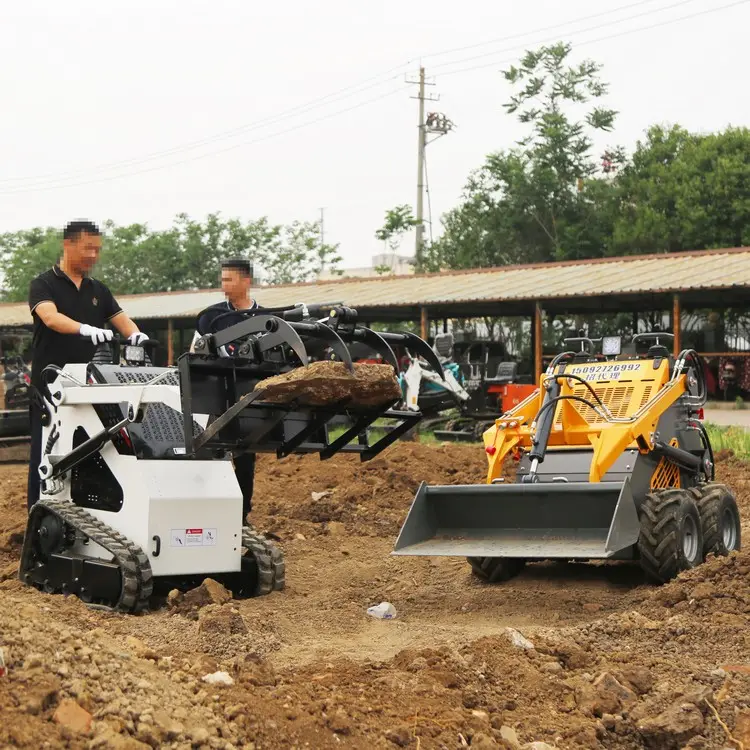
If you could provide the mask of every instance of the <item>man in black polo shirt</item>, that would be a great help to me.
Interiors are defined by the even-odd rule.
[[[196,324],[196,331],[190,348],[193,352],[195,340],[207,333],[225,329],[245,319],[246,315],[240,313],[225,315],[237,311],[249,311],[261,309],[250,295],[253,276],[253,269],[250,262],[242,259],[231,259],[221,262],[221,287],[226,297],[225,301],[210,306],[199,314]],[[235,473],[243,495],[243,523],[251,510],[254,479],[255,461],[255,453],[245,453],[232,457]],[[225,356],[235,356],[237,346],[230,343],[219,352]],[[224,317],[217,319],[219,315]]]
[[[36,277],[30,284],[29,303],[34,324],[32,345],[31,432],[31,449],[28,482],[28,509],[39,499],[40,485],[38,469],[41,458],[42,408],[41,396],[49,397],[43,377],[43,369],[50,365],[63,366],[68,363],[86,363],[92,360],[96,345],[112,340],[113,331],[105,327],[109,322],[132,344],[138,344],[147,338],[121,309],[109,289],[102,283],[90,277],[90,272],[98,259],[102,243],[101,231],[90,221],[75,221],[68,224],[63,233],[63,253],[60,263]]]

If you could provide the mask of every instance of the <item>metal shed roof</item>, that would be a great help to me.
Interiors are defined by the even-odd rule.
[[[628,295],[655,295],[677,292],[736,289],[750,289],[750,247],[742,248],[654,255],[633,256],[571,262],[502,267],[421,275],[341,279],[301,284],[257,287],[253,293],[261,305],[269,307],[288,305],[298,302],[338,302],[367,310],[432,306],[449,309],[452,305],[478,303],[508,303],[537,300],[614,297]],[[207,306],[224,299],[220,289],[124,296],[118,301],[133,319],[192,318]],[[32,323],[27,304],[0,303],[0,326],[27,325]]]

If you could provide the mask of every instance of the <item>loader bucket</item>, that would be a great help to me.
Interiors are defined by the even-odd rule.
[[[638,541],[640,525],[628,478],[623,482],[589,483],[550,483],[435,486],[421,485],[397,540],[392,555],[407,555],[482,557],[502,557],[536,559],[562,558],[569,559],[609,558]]]

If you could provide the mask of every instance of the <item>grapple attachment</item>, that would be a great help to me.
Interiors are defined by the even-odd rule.
[[[412,555],[523,558],[527,559],[578,558],[610,558],[637,542],[640,527],[629,479],[622,482],[585,483],[541,482],[525,484],[510,484],[431,486],[422,483],[396,542],[393,555]]]
[[[402,398],[395,376],[398,364],[391,345],[405,346],[441,371],[437,357],[425,341],[411,333],[380,333],[358,325],[356,310],[341,306],[297,306],[288,309],[246,311],[245,318],[225,329],[209,333],[195,343],[195,353],[183,355],[179,361],[181,393],[185,425],[189,425],[193,414],[209,415],[206,429],[197,435],[185,429],[185,443],[188,456],[214,451],[247,452],[275,452],[281,456],[294,452],[318,452],[325,459],[340,451],[359,452],[363,460],[373,457],[421,420],[421,414],[394,409]],[[308,367],[313,362],[341,363],[351,376],[339,378],[336,370],[336,388],[328,388],[326,383],[299,389],[298,396],[281,402],[264,391],[264,381]],[[393,374],[393,389],[385,389],[382,399],[359,377],[366,366],[355,365],[349,348],[350,344],[373,352]],[[372,446],[368,443],[367,430],[379,418],[395,419],[397,424]],[[344,421],[344,433],[331,440],[328,434],[329,424]],[[295,375],[295,381],[304,382],[306,374]],[[225,356],[231,348],[233,356]]]

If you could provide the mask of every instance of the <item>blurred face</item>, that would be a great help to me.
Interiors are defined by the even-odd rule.
[[[88,274],[92,269],[98,260],[102,244],[102,237],[82,232],[75,239],[64,240],[63,244],[64,256],[69,267],[74,272],[83,275]]]
[[[242,300],[248,296],[251,284],[251,280],[249,276],[236,269],[226,268],[221,271],[221,289],[229,300]]]

